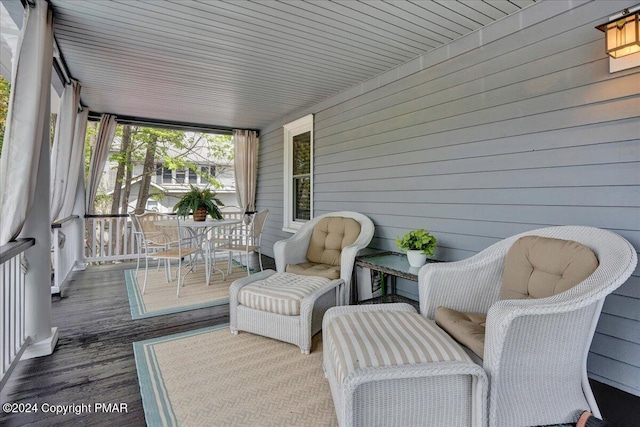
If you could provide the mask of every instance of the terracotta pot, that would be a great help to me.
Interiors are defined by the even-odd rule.
[[[204,207],[199,207],[194,211],[193,216],[193,220],[196,221],[205,221],[207,216],[207,209]]]

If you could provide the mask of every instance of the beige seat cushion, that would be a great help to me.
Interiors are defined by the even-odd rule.
[[[319,264],[340,265],[341,252],[344,247],[353,244],[360,234],[361,228],[359,222],[351,218],[339,217],[325,217],[318,222],[314,227],[306,255],[308,260],[313,263]]]
[[[294,316],[298,316],[300,312],[301,301],[331,280],[323,277],[315,277],[301,276],[289,273],[276,273],[263,280],[259,280],[245,286],[241,289],[238,295],[238,302],[242,305],[259,310],[285,315]]]
[[[340,266],[338,265],[319,264],[313,263],[307,262],[309,263],[293,264],[287,265],[286,272],[292,273],[300,275],[313,276],[318,276],[325,277],[332,280],[340,278]]]
[[[517,240],[509,250],[506,257],[500,299],[516,299],[545,298],[567,290],[581,282],[593,273],[599,264],[595,255],[591,249],[577,242],[536,236],[526,236]]]
[[[471,350],[482,359],[483,357],[485,334],[486,314],[478,313],[464,313],[444,307],[437,307],[435,319],[437,324],[457,341]]]
[[[506,256],[501,288],[500,299],[528,299],[549,297],[569,289],[581,282],[593,273],[600,263],[591,249],[577,242],[536,236],[526,236],[517,240],[511,247]],[[465,313],[439,306],[436,311],[436,322],[455,339],[482,358],[484,349],[486,315],[478,313]]]
[[[359,236],[361,230],[360,223],[351,218],[339,217],[325,217],[318,222],[314,227],[306,255],[309,262],[298,264],[288,264],[284,271],[301,275],[325,277],[333,280],[340,277],[340,268],[342,249],[347,246],[353,244]]]
[[[323,334],[326,338],[326,351],[332,359],[332,365],[337,379],[340,383],[353,372],[371,367],[413,365],[423,363],[458,361],[472,361],[461,347],[430,320],[417,313],[391,311],[351,312],[330,322]]]

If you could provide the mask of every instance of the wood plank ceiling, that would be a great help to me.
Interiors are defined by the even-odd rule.
[[[347,0],[287,1],[134,0],[49,0],[54,9],[55,34],[61,52],[72,76],[82,83],[82,102],[93,111],[163,120],[241,128],[259,129],[283,116],[315,103],[473,31],[535,2],[530,0],[351,1]]]

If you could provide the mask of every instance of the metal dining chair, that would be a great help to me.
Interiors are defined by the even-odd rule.
[[[180,290],[182,283],[182,270],[184,259],[191,256],[191,265],[195,261],[195,257],[201,253],[201,248],[193,245],[195,237],[191,235],[185,237],[180,227],[180,220],[177,216],[173,216],[155,213],[147,213],[140,215],[135,215],[141,230],[142,240],[146,245],[151,242],[156,245],[162,245],[163,248],[154,252],[149,250],[149,247],[145,246],[145,275],[142,293],[146,293],[146,288],[148,277],[148,259],[165,260],[165,274],[167,282],[172,282],[170,267],[170,261],[178,261],[177,280],[177,296],[180,297]],[[209,270],[206,269],[206,279],[208,284],[209,278]]]
[[[262,233],[266,219],[269,213],[268,208],[249,217],[249,224],[240,224],[230,229],[225,236],[227,242],[215,247],[213,251],[228,252],[229,256],[227,270],[227,274],[231,274],[234,254],[239,254],[240,258],[240,263],[242,263],[242,255],[245,255],[247,274],[251,275],[251,270],[249,266],[249,254],[252,252],[257,252],[259,259],[260,270],[263,271],[261,248],[261,239]]]

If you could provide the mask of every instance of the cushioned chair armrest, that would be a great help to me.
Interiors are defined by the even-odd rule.
[[[395,303],[391,304],[376,304],[358,305],[334,307],[328,310],[324,315],[322,327],[324,331],[331,321],[336,318],[344,315],[357,312],[378,311],[403,311],[415,313],[418,311],[411,305],[406,303]]]
[[[341,252],[341,276],[345,281],[345,293],[346,293],[344,301],[347,305],[349,303],[348,299],[350,295],[352,277],[356,257],[359,251],[367,247],[373,238],[374,230],[373,222],[369,221],[361,221],[361,231],[359,237],[350,245],[344,247]]]
[[[369,242],[371,238],[368,239],[369,241],[363,242],[357,242],[364,239],[360,238],[350,245],[344,247],[341,252],[340,266],[341,268],[341,276],[347,283],[347,287],[349,286],[352,276],[353,268],[355,261],[355,259],[360,250],[361,250],[367,246]]]
[[[307,261],[306,255],[313,230],[313,227],[302,227],[295,235],[288,239],[279,241],[274,244],[274,256],[276,264],[276,268],[277,272],[281,273],[285,272],[286,266],[289,264],[299,264]]]
[[[499,298],[502,275],[504,267],[504,253],[495,253],[490,256],[475,256],[464,261],[444,263],[428,263],[419,270],[419,296],[421,313],[430,319],[435,319],[435,311],[438,306],[442,306],[462,312],[486,313],[489,309]]]

